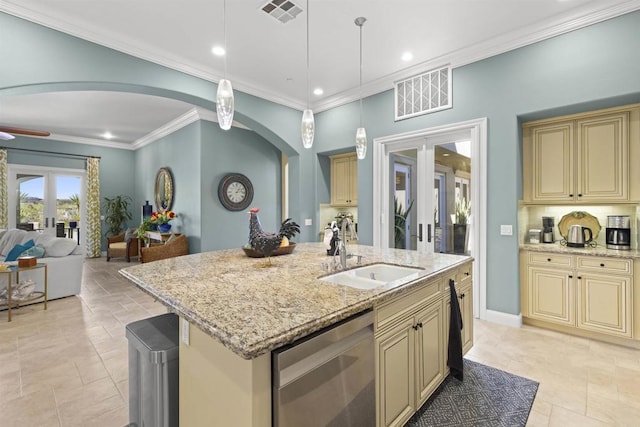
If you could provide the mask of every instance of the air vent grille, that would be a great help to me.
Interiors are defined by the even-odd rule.
[[[416,116],[430,113],[452,107],[451,94],[451,66],[447,66],[437,69],[431,70],[419,75],[411,77],[395,83],[395,120],[400,120]]]
[[[302,8],[292,2],[288,0],[271,0],[264,4],[260,9],[266,13],[282,23],[286,23],[294,19],[302,12]]]

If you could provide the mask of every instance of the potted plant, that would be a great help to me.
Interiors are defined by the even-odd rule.
[[[174,219],[177,215],[174,211],[166,210],[162,212],[153,212],[150,219],[151,223],[157,225],[158,229],[162,233],[167,233],[170,231],[171,227],[170,221]]]
[[[129,196],[118,195],[118,196],[112,198],[104,197],[105,221],[107,228],[106,235],[114,236],[118,234],[122,231],[123,225],[126,221],[132,219],[132,214],[128,211],[129,205],[132,201]]]
[[[462,254],[466,252],[468,229],[467,225],[470,212],[470,203],[465,199],[460,199],[456,201],[456,208],[453,220],[454,224],[453,225],[454,253]]]
[[[403,209],[402,205],[399,204],[397,197],[394,197],[395,227],[394,225],[395,234],[395,248],[405,249],[406,243],[405,245],[406,225],[406,221],[409,214],[412,208],[414,201],[412,200],[406,210]]]

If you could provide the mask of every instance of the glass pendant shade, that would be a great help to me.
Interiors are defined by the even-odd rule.
[[[230,130],[233,121],[234,111],[234,98],[232,86],[230,81],[226,79],[219,80],[216,101],[216,109],[220,128],[224,130]]]
[[[356,150],[357,158],[361,160],[366,157],[367,145],[367,138],[365,128],[359,126],[356,133]]]
[[[305,109],[302,116],[301,127],[301,132],[302,140],[304,148],[309,149],[311,148],[313,144],[315,128],[314,117],[313,113],[311,109]]]

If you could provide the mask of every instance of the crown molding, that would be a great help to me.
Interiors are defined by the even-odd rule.
[[[145,146],[184,127],[201,119],[200,115],[197,108],[193,108],[187,112],[135,141],[132,145],[132,149],[136,150]]]
[[[455,68],[569,32],[640,9],[640,0],[630,0],[624,3],[597,10],[588,6],[573,11],[559,19],[523,28],[509,33],[412,66],[395,73],[384,76],[362,85],[362,91],[356,88],[333,95],[313,103],[311,107],[316,113],[333,108],[358,100],[361,93],[364,98],[393,88],[395,82],[447,64]],[[99,32],[80,26],[76,23],[66,22],[54,17],[20,5],[0,0],[0,11],[130,55],[181,72],[215,83],[223,77],[204,70],[197,64],[184,58],[123,37],[119,34],[107,31]],[[306,108],[306,104],[300,101],[282,96],[247,82],[232,79],[234,89],[285,106],[302,111]]]
[[[103,147],[121,149],[130,150],[134,149],[132,145],[127,142],[118,142],[95,138],[80,137],[61,134],[52,133],[49,137],[34,137],[32,138],[47,139],[54,139],[58,141],[64,142],[77,143],[87,145],[91,145]]]
[[[358,100],[361,93],[363,98],[393,89],[395,82],[450,64],[453,69],[532,44],[632,12],[640,10],[640,0],[631,0],[626,3],[615,5],[605,9],[595,11],[591,9],[574,12],[569,20],[560,18],[541,24],[524,27],[520,29],[421,63],[363,84],[362,91],[356,88],[328,97],[313,104],[314,111],[319,112],[327,110]]]
[[[0,0],[0,11],[4,12],[17,17],[79,38],[162,66],[217,84],[224,77],[202,69],[201,65],[167,51],[157,49],[149,45],[129,39],[117,33],[106,31],[97,31],[83,27],[75,23],[67,22],[60,19],[38,11],[19,5]],[[300,101],[282,96],[249,83],[231,78],[234,89],[275,103],[302,111],[307,105]]]

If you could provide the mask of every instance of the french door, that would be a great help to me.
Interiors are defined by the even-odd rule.
[[[9,227],[40,231],[47,234],[77,239],[80,245],[82,235],[81,230],[86,187],[85,179],[87,174],[84,170],[53,168],[46,168],[24,165],[9,165],[8,170],[9,178],[8,183],[9,205]]]

